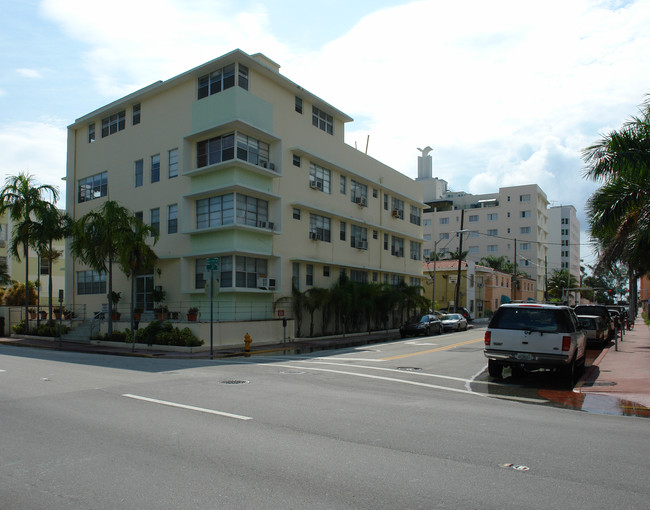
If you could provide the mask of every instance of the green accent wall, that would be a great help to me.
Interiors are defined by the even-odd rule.
[[[205,253],[236,252],[247,252],[258,253],[264,255],[272,255],[273,236],[266,233],[260,233],[233,228],[233,225],[226,225],[224,230],[215,231],[198,234],[193,234],[190,238],[190,256],[195,255],[200,255]]]
[[[273,190],[273,178],[269,176],[263,175],[240,168],[234,167],[220,167],[217,171],[193,176],[190,183],[192,193],[196,193],[208,189],[238,185],[271,193]]]
[[[196,101],[192,103],[192,132],[197,133],[232,121],[239,120],[270,133],[273,132],[273,105],[266,101],[237,86]]]

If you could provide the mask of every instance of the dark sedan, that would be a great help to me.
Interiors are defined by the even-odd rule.
[[[433,314],[427,314],[425,315],[413,317],[400,327],[400,334],[402,338],[411,335],[417,336],[420,335],[428,336],[434,333],[439,335],[442,331],[442,324],[439,318]]]

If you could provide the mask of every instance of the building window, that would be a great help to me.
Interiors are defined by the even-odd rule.
[[[106,274],[102,272],[102,273],[92,270],[85,271],[77,271],[76,275],[77,277],[77,295],[100,294],[106,294]]]
[[[333,135],[333,117],[317,108],[318,107],[312,106],[312,124],[322,130],[331,135]]]
[[[411,205],[410,208],[410,223],[413,224],[417,225],[421,225],[421,209],[415,206]]]
[[[47,257],[42,257],[44,256],[40,257],[40,262],[39,273],[42,275],[49,275],[50,273],[49,269],[50,267],[50,259]]]
[[[0,240],[7,241],[8,239],[8,225],[7,223],[3,223],[1,224],[0,225]]]
[[[498,234],[498,229],[490,229],[487,231],[487,235],[490,236],[497,236]]]
[[[330,266],[323,266],[323,277],[329,277],[330,275]]]
[[[529,210],[525,211],[520,211],[520,217],[523,218],[530,218],[531,216],[531,211]]]
[[[431,241],[431,234],[424,234],[423,237],[424,241]]]
[[[238,133],[237,136],[237,159],[248,162],[254,165],[268,166],[269,160],[269,144],[251,137],[244,134]]]
[[[383,240],[384,250],[386,250],[386,252],[389,248],[389,236],[388,234],[384,234],[384,242]]]
[[[230,133],[225,135],[202,141],[197,143],[197,167],[199,168],[234,159],[234,133]]]
[[[249,78],[248,72],[248,68],[240,63],[238,66],[238,86],[245,90],[248,90]]]
[[[139,187],[143,185],[143,160],[141,159],[136,161],[135,162],[134,166],[135,180],[135,187]]]
[[[169,178],[174,178],[178,176],[178,150],[176,147],[175,149],[169,150],[168,153]]]
[[[404,257],[404,239],[396,236],[391,236],[391,254],[398,257]]]
[[[479,252],[479,247],[477,246],[469,246],[468,251],[469,254],[478,254]]]
[[[347,190],[347,180],[346,176],[342,175],[340,177],[340,193],[342,194],[346,194]]]
[[[297,208],[293,208],[293,219],[301,220],[301,213],[300,209]]]
[[[140,123],[141,119],[141,106],[138,102],[138,104],[133,105],[132,112],[132,125],[136,125]]]
[[[150,210],[150,225],[154,231],[157,236],[160,232],[160,210],[159,208],[155,208]]]
[[[303,99],[297,96],[295,98],[295,111],[298,113],[302,114],[303,112]]]
[[[331,222],[330,218],[310,213],[310,225],[309,230],[310,234],[310,238],[327,242],[331,242]]]
[[[520,195],[520,202],[526,202],[530,201],[531,197],[531,195],[529,194],[523,194],[525,195]]]
[[[417,242],[413,241],[410,241],[410,259],[415,260],[421,260],[421,244]]]
[[[426,247],[423,251],[423,256],[427,259],[429,259],[431,255],[431,249],[427,248]]]
[[[368,281],[368,274],[366,271],[352,270],[350,272],[350,281],[360,283],[367,283]]]
[[[392,213],[393,217],[396,217],[402,219],[404,218],[404,201],[399,199],[395,197],[392,197]]]
[[[139,223],[143,223],[143,211],[138,211],[134,213],[135,219],[141,222]]]
[[[479,236],[479,232],[477,231],[470,231],[468,234],[468,238],[478,238]]]
[[[341,241],[345,241],[346,239],[346,222],[341,221],[340,224],[340,239]]]
[[[523,234],[530,234],[531,230],[531,228],[529,227],[521,227],[520,229],[520,233]]]
[[[122,111],[108,117],[102,119],[102,137],[106,137],[113,134],[125,129],[125,110]]]
[[[526,250],[530,250],[530,243],[520,243],[520,249],[526,251]]]
[[[198,99],[204,98],[210,95],[215,94],[232,87],[235,85],[235,64],[230,64],[211,73],[198,77]]]
[[[260,223],[268,223],[268,201],[237,193],[236,223],[255,227],[260,226]]]
[[[367,196],[368,190],[367,185],[363,184],[351,179],[350,186],[351,193],[350,196],[352,202],[357,203],[363,205],[367,205]]]
[[[232,193],[220,196],[197,200],[196,205],[196,228],[199,229],[220,226],[220,225],[231,224],[234,222],[234,194]]]
[[[108,192],[107,176],[107,172],[102,172],[78,181],[78,203],[80,203],[107,196]]]
[[[389,208],[389,196],[386,194],[384,194],[383,199],[384,210],[386,210],[386,212]]]
[[[478,222],[479,220],[479,215],[469,215],[469,222]]]
[[[300,167],[301,165],[301,160],[300,156],[294,154],[293,157],[293,165],[297,167]]]
[[[178,204],[173,204],[168,206],[168,234],[177,233],[178,229]]]
[[[424,219],[423,222],[423,226],[431,226],[431,219]]]
[[[367,228],[355,225],[351,225],[351,232],[350,241],[351,247],[359,249],[368,249],[367,232]]]
[[[309,286],[313,286],[314,266],[311,264],[307,264],[306,267],[306,285]]]
[[[257,279],[260,274],[267,275],[267,260],[265,259],[241,256],[235,256],[235,287],[246,288],[258,288]]]
[[[490,213],[487,215],[487,219],[490,221],[497,221],[498,219],[498,213]]]
[[[449,224],[449,218],[447,217],[441,217],[439,220],[440,225],[444,225]]]
[[[439,240],[443,240],[451,238],[449,233],[440,233],[439,236]]]
[[[487,247],[487,251],[492,253],[494,252],[498,252],[498,245],[488,245]]]
[[[310,187],[326,193],[330,193],[330,184],[331,174],[330,170],[324,168],[310,161],[309,179]]]
[[[292,289],[300,290],[300,264],[296,262],[295,261],[292,265]]]
[[[95,131],[95,123],[91,123],[88,127],[88,142],[90,143],[94,142],[96,138]]]
[[[155,155],[151,156],[151,182],[154,183],[160,181],[160,154]]]

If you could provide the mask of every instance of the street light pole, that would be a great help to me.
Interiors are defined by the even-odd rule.
[[[459,242],[458,263],[457,275],[456,290],[454,304],[454,313],[458,312],[457,311],[459,298],[460,298],[460,292],[461,270],[462,250],[464,227],[464,209],[461,209],[461,218],[460,231],[458,232],[460,236]]]

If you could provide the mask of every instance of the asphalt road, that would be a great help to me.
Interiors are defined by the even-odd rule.
[[[533,388],[490,382],[483,372],[482,331],[471,331],[301,356],[279,355],[215,361],[132,358],[0,346],[0,507],[4,509],[250,509],[337,508],[372,509],[419,508],[647,508],[650,492],[646,477],[650,470],[650,427],[646,418],[599,415],[549,406]]]

